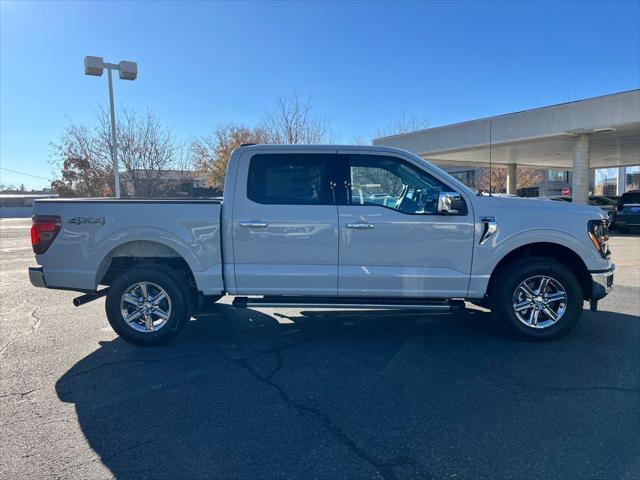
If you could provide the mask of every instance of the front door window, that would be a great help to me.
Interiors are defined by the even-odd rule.
[[[398,159],[384,156],[377,156],[357,155],[350,158],[350,191],[349,200],[351,205],[377,205],[408,214],[437,214],[439,192],[451,190],[443,183],[431,176]]]

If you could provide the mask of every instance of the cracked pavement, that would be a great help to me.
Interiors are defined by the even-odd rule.
[[[640,475],[640,236],[614,236],[611,244],[618,267],[615,292],[600,303],[600,313],[585,312],[575,332],[558,341],[543,344],[512,341],[496,330],[488,312],[473,308],[453,316],[406,312],[375,312],[303,310],[234,310],[226,299],[210,314],[193,319],[175,342],[167,347],[140,349],[118,339],[106,322],[103,299],[76,309],[70,304],[75,293],[34,289],[28,282],[26,267],[34,264],[28,237],[29,220],[1,219],[0,224],[0,478],[203,478],[276,479],[295,478],[358,479],[609,478],[632,480]]]

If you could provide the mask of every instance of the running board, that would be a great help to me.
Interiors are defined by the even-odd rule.
[[[391,309],[414,310],[427,310],[433,312],[445,313],[464,307],[464,302],[460,300],[432,300],[405,298],[381,298],[345,297],[312,297],[267,296],[259,298],[237,297],[233,300],[232,305],[237,308],[301,308],[364,309]]]

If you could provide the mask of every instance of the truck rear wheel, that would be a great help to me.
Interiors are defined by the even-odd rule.
[[[491,295],[491,305],[494,318],[511,334],[523,339],[539,340],[559,338],[570,331],[576,324],[580,317],[583,305],[583,295],[581,286],[575,274],[563,264],[552,259],[541,257],[531,257],[508,264],[495,280]]]
[[[121,273],[110,286],[105,305],[108,320],[115,332],[125,340],[136,345],[148,346],[164,344],[176,336],[187,321],[188,311],[185,292],[180,285],[180,280],[175,272],[161,266],[144,265],[133,267]]]

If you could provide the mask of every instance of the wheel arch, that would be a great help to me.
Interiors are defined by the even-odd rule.
[[[496,281],[500,274],[510,263],[523,258],[536,256],[548,258],[556,261],[568,267],[576,276],[581,286],[584,299],[589,299],[591,295],[591,276],[587,267],[579,254],[570,248],[558,243],[548,242],[535,242],[519,246],[506,254],[495,266],[491,274],[487,288],[487,294],[490,296]]]
[[[172,247],[159,241],[151,240],[130,240],[113,247],[102,259],[96,272],[96,285],[101,284],[109,285],[118,273],[133,266],[145,264],[159,264],[171,268],[181,274],[190,285],[197,289],[197,286],[191,265],[183,255]]]

